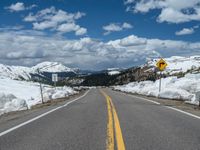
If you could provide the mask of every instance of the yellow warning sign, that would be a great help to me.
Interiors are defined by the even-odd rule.
[[[165,70],[166,66],[168,65],[165,60],[161,58],[156,64],[157,68],[159,68],[160,72],[161,71]]]

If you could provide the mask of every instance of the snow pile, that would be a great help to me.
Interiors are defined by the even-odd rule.
[[[44,99],[45,101],[53,99],[61,98],[70,96],[71,95],[77,94],[77,91],[74,91],[72,88],[64,86],[64,87],[49,88],[44,91]]]
[[[111,71],[107,73],[109,74],[107,75],[116,75],[121,73],[118,71]]]
[[[184,73],[188,71],[189,70],[193,70],[200,69],[200,56],[180,57],[182,56],[173,56],[169,58],[165,58],[163,59],[167,62],[168,66],[167,66],[165,71],[162,72],[165,74],[170,73],[168,74],[172,75],[176,73],[182,72]],[[146,66],[155,67],[158,60],[159,59],[154,59],[150,61],[146,64],[148,65]]]
[[[116,75],[121,73],[122,69],[118,68],[108,68],[107,71],[108,75]]]
[[[196,100],[195,95],[196,92],[200,91],[200,74],[186,74],[185,77],[181,78],[174,77],[170,77],[162,79],[162,89],[160,93],[159,92],[159,80],[155,81],[156,82],[151,81],[133,82],[125,85],[119,86],[115,86],[114,89],[126,92],[135,93],[150,96],[161,97],[159,98],[177,99],[187,101],[188,101],[193,104],[197,104],[200,103]]]
[[[29,108],[34,105],[41,103],[41,98],[39,84],[37,83],[21,81],[13,80],[8,78],[0,77],[0,114],[12,111],[23,110]],[[74,94],[78,93],[72,89],[73,88],[67,87],[59,87],[55,89],[50,86],[46,85],[43,85],[44,102],[53,99],[64,97]]]
[[[0,116],[3,112],[4,113],[12,111],[23,110],[28,108],[26,101],[22,99],[20,99],[15,96],[11,94],[0,93]]]

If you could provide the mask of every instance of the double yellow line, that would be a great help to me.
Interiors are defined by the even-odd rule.
[[[120,125],[116,110],[111,98],[103,91],[101,89],[101,93],[105,96],[107,104],[108,115],[107,132],[107,137],[106,146],[107,150],[114,150],[115,148],[115,140],[116,138],[116,142],[117,148],[119,150],[125,150],[125,146]],[[115,130],[115,135],[114,133]]]

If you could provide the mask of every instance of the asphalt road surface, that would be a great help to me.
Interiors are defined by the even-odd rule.
[[[0,125],[0,150],[126,150],[200,150],[200,119],[196,118],[163,106],[128,95],[108,89],[92,89],[84,96],[69,103],[69,102],[64,106],[57,106],[56,111],[55,108],[38,113],[31,119],[31,116],[24,119],[20,119],[10,120],[6,123]],[[48,112],[52,109],[55,109],[51,112]]]

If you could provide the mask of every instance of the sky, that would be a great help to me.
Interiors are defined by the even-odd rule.
[[[11,65],[31,66],[44,61],[60,62],[69,67],[77,67],[81,69],[98,70],[115,67],[126,68],[138,65],[143,64],[150,59],[161,57],[200,55],[200,0],[30,0],[0,0],[0,63]]]

